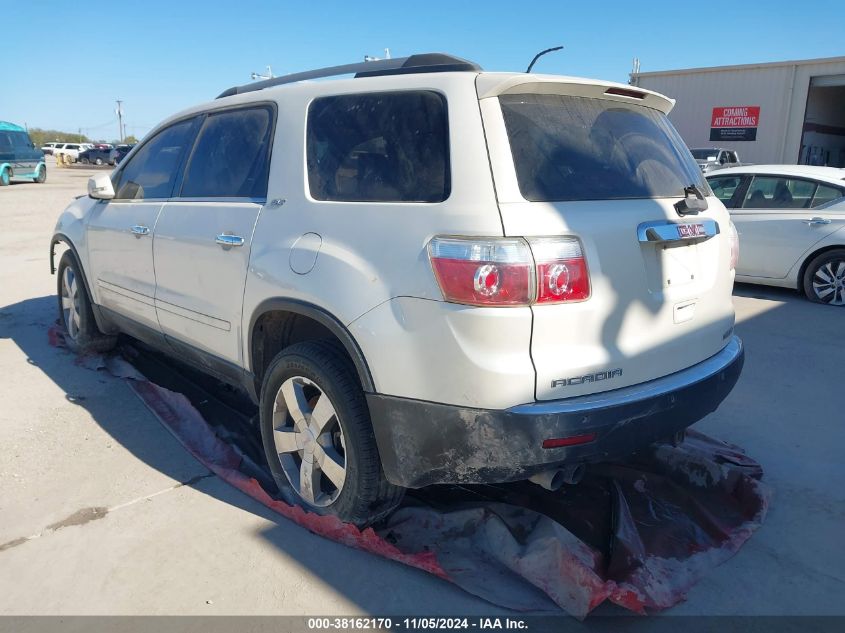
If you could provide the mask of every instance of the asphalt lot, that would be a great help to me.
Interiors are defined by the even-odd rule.
[[[92,168],[56,169],[48,158],[49,179],[44,185],[21,183],[0,190],[0,522],[0,614],[494,614],[502,611],[426,574],[322,539],[284,520],[213,476],[182,449],[121,380],[76,366],[71,353],[48,346],[46,331],[56,317],[56,277],[49,275],[48,246],[56,218],[72,196],[83,194]],[[738,385],[720,409],[696,426],[702,431],[742,446],[762,464],[775,494],[768,520],[733,559],[711,572],[670,615],[691,614],[845,614],[845,492],[843,364],[845,310],[811,304],[793,292],[742,285],[736,289],[737,330],[747,346],[746,367]]]

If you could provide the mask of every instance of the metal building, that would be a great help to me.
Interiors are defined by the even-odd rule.
[[[737,150],[741,161],[755,163],[810,164],[845,167],[845,57],[653,72],[636,72],[631,74],[631,84],[656,91],[678,100],[670,118],[689,147],[723,147]]]

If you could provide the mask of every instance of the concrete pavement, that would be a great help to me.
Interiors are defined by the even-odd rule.
[[[46,331],[56,315],[55,277],[48,274],[48,245],[56,218],[72,196],[83,194],[91,169],[55,169],[52,163],[46,185],[23,183],[0,189],[0,609],[0,614],[378,614],[501,613],[498,609],[424,573],[323,540],[283,520],[208,473],[159,424],[120,380],[76,366],[73,354],[48,346]],[[743,447],[762,464],[775,494],[768,520],[733,560],[712,571],[671,614],[845,614],[845,549],[841,541],[845,515],[845,466],[840,452],[845,439],[842,379],[845,310],[810,304],[795,293],[741,285],[735,294],[739,332],[747,346],[747,362],[738,386],[719,410],[697,426],[700,430]]]

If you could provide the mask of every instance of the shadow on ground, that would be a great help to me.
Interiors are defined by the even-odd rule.
[[[445,582],[424,573],[327,540],[312,534],[238,491],[218,478],[186,483],[195,489],[220,501],[261,517],[276,525],[254,536],[265,539],[301,567],[308,570],[365,612],[383,612],[386,604],[385,592],[395,588],[399,573],[403,583],[428,586],[424,593],[403,592],[407,599],[397,601],[397,610],[409,613],[417,611],[435,612],[440,608],[464,612],[490,613],[497,610],[489,604],[449,587]],[[173,441],[153,415],[143,416],[148,428],[138,428],[135,420],[130,422],[120,411],[121,402],[100,398],[90,380],[79,380],[91,370],[79,366],[77,356],[67,350],[49,345],[47,333],[57,317],[56,296],[45,296],[26,300],[0,308],[0,339],[10,339],[23,351],[29,364],[37,367],[65,392],[68,401],[85,409],[102,429],[136,457],[154,469],[178,481],[185,479],[188,464],[194,461],[186,452],[163,450],[162,442]],[[119,380],[100,370],[98,383]],[[177,371],[193,376],[194,370],[174,362]],[[249,411],[240,413],[239,423],[249,422]],[[236,402],[238,397],[229,393],[224,399]],[[89,391],[80,388],[80,384],[89,384]],[[381,580],[375,583],[369,581],[374,575]],[[135,399],[128,390],[125,398]],[[375,592],[373,586],[383,589]]]

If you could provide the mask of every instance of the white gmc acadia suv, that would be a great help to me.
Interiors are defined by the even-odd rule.
[[[732,287],[738,243],[727,213],[666,116],[674,102],[658,94],[624,85],[569,77],[485,72],[471,62],[440,54],[427,54],[305,72],[230,89],[213,101],[182,112],[155,128],[112,173],[94,176],[87,196],[73,201],[58,221],[50,249],[65,248],[58,265],[59,306],[69,345],[79,351],[107,349],[124,332],[245,389],[260,406],[260,426],[269,466],[282,493],[311,510],[363,525],[383,516],[400,501],[404,489],[439,483],[504,482],[529,478],[549,488],[577,481],[585,463],[622,458],[651,443],[676,436],[718,406],[736,383],[743,361],[743,345],[733,333]],[[343,73],[354,78],[306,82]]]

